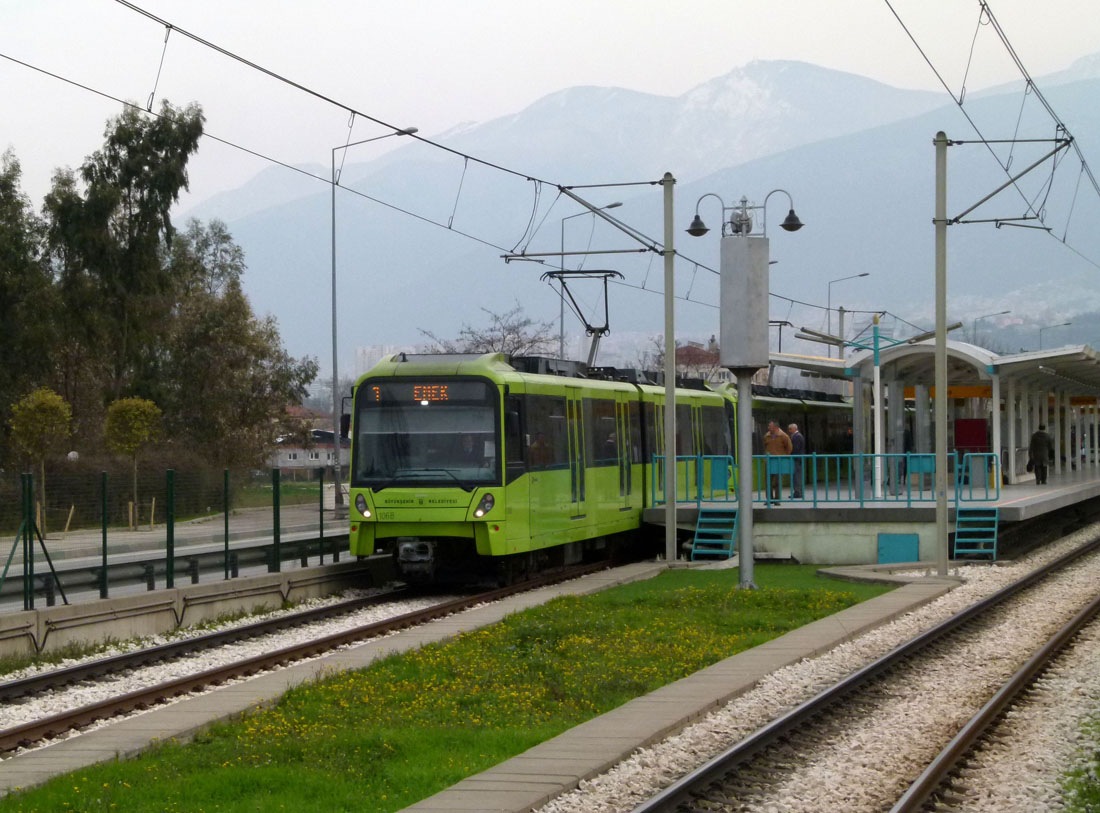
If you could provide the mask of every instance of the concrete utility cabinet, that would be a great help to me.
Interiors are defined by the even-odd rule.
[[[720,320],[720,366],[734,370],[750,368],[754,370],[768,367],[770,362],[768,321],[769,317],[769,244],[766,237],[734,236],[721,239]]]

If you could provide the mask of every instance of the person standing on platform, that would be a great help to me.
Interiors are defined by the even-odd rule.
[[[1050,437],[1045,430],[1045,425],[1040,424],[1037,431],[1031,437],[1029,443],[1029,462],[1034,470],[1037,485],[1046,484],[1049,463],[1053,461],[1053,444]]]
[[[792,447],[791,438],[779,428],[778,424],[774,421],[769,421],[768,430],[764,437],[764,450],[767,455],[780,456],[786,456],[791,454]],[[781,495],[781,474],[772,474],[770,478],[770,497],[772,502],[778,502]]]
[[[805,437],[799,430],[797,424],[791,423],[788,428],[792,449],[791,453],[795,456],[793,464],[791,495],[792,499],[801,499],[803,495],[803,461],[801,457],[806,452],[806,442]]]

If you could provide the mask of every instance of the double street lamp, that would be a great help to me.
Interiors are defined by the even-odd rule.
[[[713,193],[705,193],[697,201],[694,218],[686,232],[695,238],[710,231],[699,216],[699,207],[704,198],[715,197],[722,207],[722,236],[740,239],[721,242],[721,363],[735,374],[737,382],[737,471],[740,579],[740,588],[753,588],[753,471],[752,448],[752,377],[757,370],[770,364],[768,326],[768,244],[766,240],[766,205],[772,193],[783,192],[788,198],[790,209],[780,228],[793,232],[804,226],[795,213],[790,195],[784,189],[770,191],[760,206],[750,205],[744,196],[735,207],[728,207],[721,197]],[[751,237],[753,208],[762,210],[763,238]]]
[[[336,166],[336,155],[338,151],[346,151],[348,148],[394,136],[411,135],[419,131],[417,127],[409,127],[384,134],[331,148],[331,284],[332,360],[333,448],[335,499],[334,508],[338,511],[343,500],[341,489],[342,478],[340,457],[341,451],[340,425],[342,408],[338,375],[336,255],[336,189],[339,184],[340,173]]]

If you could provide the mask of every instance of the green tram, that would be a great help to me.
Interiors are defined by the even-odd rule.
[[[575,563],[614,540],[627,540],[641,525],[642,512],[654,499],[663,500],[661,470],[653,481],[653,456],[664,457],[664,387],[623,380],[631,371],[586,370],[578,363],[538,357],[509,357],[503,354],[397,354],[381,361],[356,383],[351,429],[350,552],[356,556],[392,553],[397,570],[408,580],[429,582],[491,577],[507,581],[549,567]],[[736,394],[732,386],[709,390],[700,381],[697,388],[677,388],[677,455],[734,455],[731,431],[736,425]],[[769,392],[753,398],[757,423],[772,418],[822,426],[807,437],[837,435],[851,426],[851,408],[843,403],[822,404]],[[719,497],[733,486],[725,467],[703,467],[704,483],[696,484],[696,466],[678,463],[678,492],[694,495],[698,484],[711,497]]]
[[[604,546],[609,538],[639,529],[643,507],[650,501],[650,459],[663,453],[663,387],[539,372],[555,365],[568,374],[571,363],[539,358],[509,358],[505,355],[428,355],[398,354],[378,364],[356,383],[352,426],[350,552],[358,556],[390,551],[401,574],[411,580],[433,581],[469,572],[470,566],[492,562],[498,577],[509,578],[548,567],[581,561],[589,550]],[[704,388],[677,390],[678,453],[731,454],[729,400]]]

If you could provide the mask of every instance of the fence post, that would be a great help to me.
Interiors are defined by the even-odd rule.
[[[109,592],[108,569],[108,524],[107,471],[102,471],[101,476],[101,524],[102,536],[101,557],[102,561],[101,580],[99,588],[100,599],[107,599]]]
[[[324,504],[325,500],[324,479],[324,467],[318,468],[319,480],[319,532],[320,564],[324,565],[325,553],[324,518]]]
[[[272,469],[273,509],[273,538],[272,555],[269,567],[269,572],[281,572],[280,527],[280,471],[277,467]]]
[[[171,590],[174,586],[174,470],[169,468],[166,472],[166,486],[167,490],[166,515],[166,588]]]
[[[229,469],[224,469],[223,486],[224,542],[224,553],[223,560],[225,580],[229,580],[230,576],[229,551],[229,513],[230,509],[229,500]]]
[[[34,609],[33,568],[33,538],[34,530],[32,524],[34,520],[33,493],[32,475],[25,473],[21,475],[23,504],[23,564],[24,610]]]

